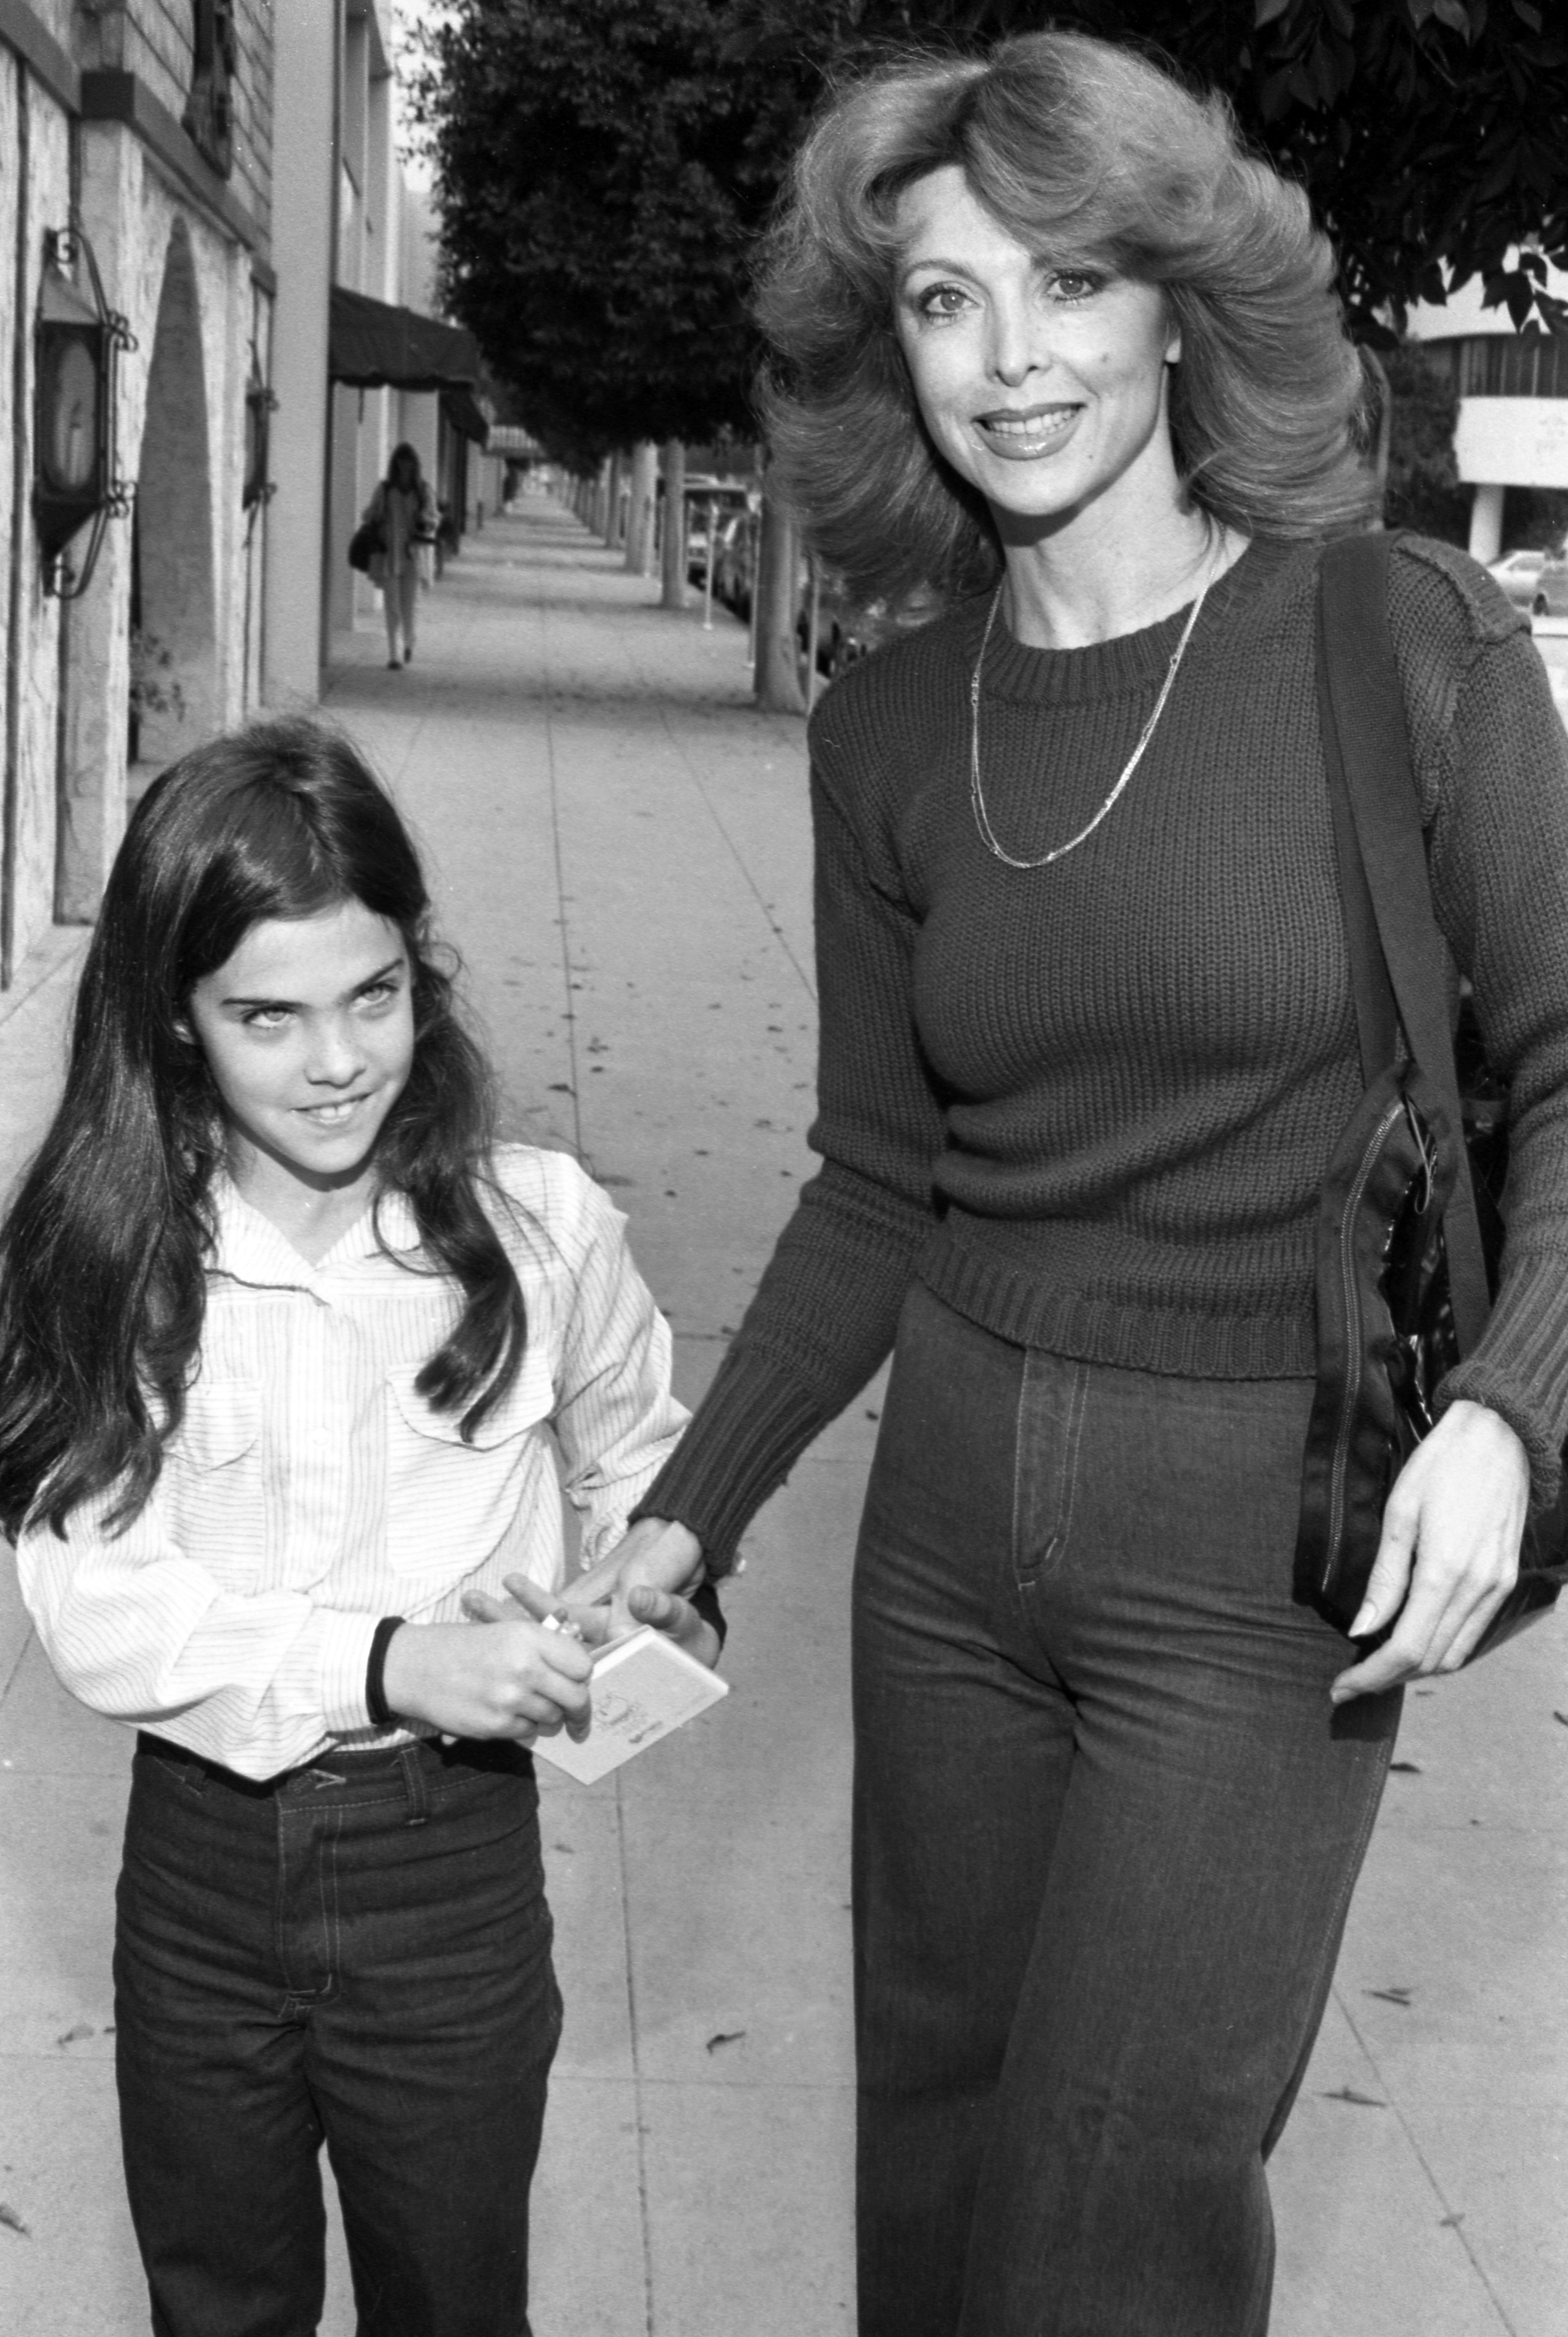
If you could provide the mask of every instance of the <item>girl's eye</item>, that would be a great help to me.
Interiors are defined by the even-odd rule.
[[[358,1003],[374,1008],[384,1006],[398,994],[398,984],[394,980],[387,979],[368,985],[358,993]]]
[[[244,1028],[266,1031],[281,1028],[292,1011],[286,1006],[267,1006],[248,1011],[242,1018]]]

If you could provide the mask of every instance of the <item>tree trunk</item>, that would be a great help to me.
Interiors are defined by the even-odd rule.
[[[754,591],[757,603],[755,683],[757,706],[767,710],[803,712],[806,709],[801,686],[796,634],[798,543],[795,523],[782,512],[765,482]]]
[[[654,531],[654,508],[657,455],[653,441],[641,441],[633,449],[631,470],[631,495],[626,546],[626,570],[634,575],[644,576],[651,572],[651,551]]]
[[[661,467],[664,484],[664,521],[662,555],[662,607],[674,611],[683,611],[687,604],[686,562],[687,548],[686,473],[686,447],[678,438],[667,441],[662,448]]]

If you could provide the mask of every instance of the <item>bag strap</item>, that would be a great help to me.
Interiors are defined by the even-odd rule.
[[[1340,886],[1364,1072],[1368,1080],[1398,1058],[1398,1032],[1434,1091],[1446,1120],[1456,1179],[1444,1218],[1450,1297],[1461,1353],[1469,1353],[1481,1335],[1489,1309],[1488,1286],[1466,1149],[1447,1005],[1449,965],[1436,919],[1407,737],[1405,705],[1387,611],[1389,558],[1394,538],[1381,531],[1336,541],[1322,554],[1319,593],[1320,701]]]

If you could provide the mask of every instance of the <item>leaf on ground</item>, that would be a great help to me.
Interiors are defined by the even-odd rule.
[[[1563,1725],[1568,1727],[1568,1712],[1553,1709],[1553,1718]]]
[[[1411,1990],[1403,1986],[1388,1989],[1367,1990],[1362,1992],[1370,1998],[1389,2002],[1407,2009],[1411,2004],[1412,1994]]]
[[[1357,2106],[1386,2107],[1386,2102],[1365,2095],[1347,2086],[1323,2094],[1323,2098],[1339,2101]]]
[[[729,2032],[716,2032],[706,2040],[706,2051],[711,2055],[718,2049],[742,2039],[748,2033],[744,2029]]]
[[[24,2236],[31,2236],[30,2229],[16,2211],[5,2203],[0,2201],[0,2224]]]
[[[56,2039],[57,2045],[63,2047],[91,2037],[95,2033],[92,2024],[77,2024],[66,2031]]]
[[[1418,1775],[1422,1774],[1418,1765],[1409,1761],[1395,1761],[1390,1764],[1390,1774],[1399,1774]]]

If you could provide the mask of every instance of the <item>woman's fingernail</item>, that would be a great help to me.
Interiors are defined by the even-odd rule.
[[[1375,1626],[1377,1611],[1371,1602],[1366,1602],[1349,1627],[1349,1637],[1359,1638],[1369,1632]]]

